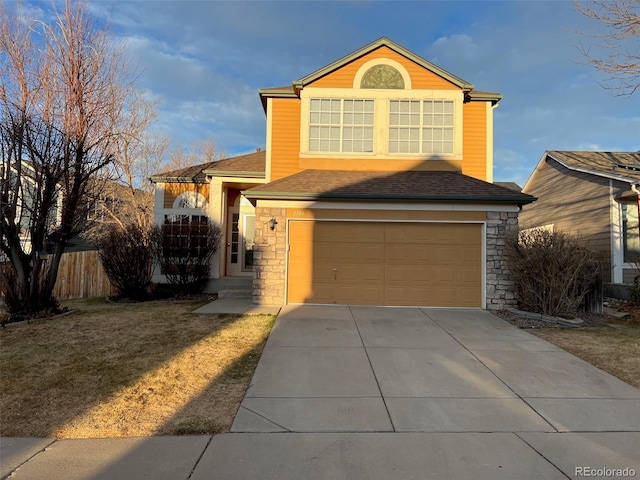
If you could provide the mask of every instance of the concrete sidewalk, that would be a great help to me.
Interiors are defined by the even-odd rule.
[[[2,477],[12,472],[16,479],[267,479],[406,479],[410,478],[459,479],[554,479],[603,478],[640,476],[640,391],[546,342],[516,328],[485,311],[472,310],[289,306],[282,309],[230,433],[216,436],[167,437],[92,440],[0,439],[0,458]]]

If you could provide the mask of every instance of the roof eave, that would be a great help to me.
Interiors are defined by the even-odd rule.
[[[245,171],[231,171],[211,170],[207,170],[202,173],[210,177],[228,177],[251,178],[265,178],[265,172]]]
[[[510,196],[504,196],[498,197],[482,195],[391,195],[369,194],[314,193],[288,192],[253,192],[250,190],[244,190],[241,194],[249,199],[264,200],[362,200],[397,201],[469,202],[498,203],[515,204],[522,205],[531,203],[538,199],[530,195]]]
[[[480,93],[476,93],[471,91],[467,93],[469,101],[490,101],[494,105],[498,104],[503,97],[503,95],[496,93],[486,92]]]
[[[283,89],[282,91],[266,89],[259,89],[258,93],[265,112],[266,114],[267,106],[267,98],[298,98],[293,91],[288,91],[288,92]]]
[[[191,177],[181,177],[159,176],[153,176],[148,179],[153,183],[191,183],[204,184],[209,183],[204,179],[198,179]]]

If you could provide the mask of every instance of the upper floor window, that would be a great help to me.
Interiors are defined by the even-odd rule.
[[[373,152],[374,105],[374,101],[370,99],[311,98],[309,109],[309,152]]]
[[[389,107],[389,153],[438,154],[454,154],[454,102],[446,100],[391,100]]]

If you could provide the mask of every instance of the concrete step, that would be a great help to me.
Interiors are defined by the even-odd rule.
[[[252,288],[253,277],[224,277],[224,288]]]
[[[226,288],[222,289],[218,292],[218,298],[252,298],[252,288]]]

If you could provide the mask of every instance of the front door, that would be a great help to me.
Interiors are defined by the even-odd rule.
[[[227,249],[227,275],[234,276],[251,275],[253,271],[253,256],[255,225],[255,214],[250,214],[241,212],[239,207],[230,207],[228,214]]]

